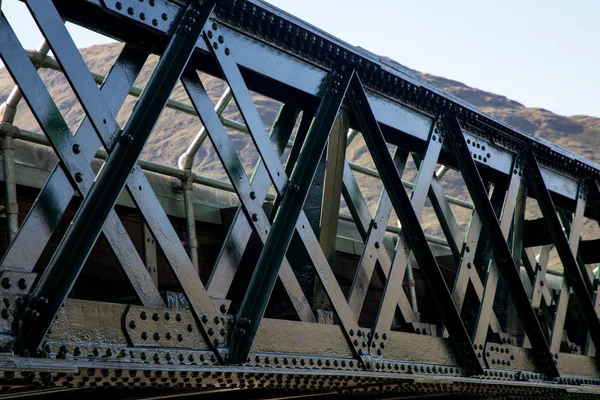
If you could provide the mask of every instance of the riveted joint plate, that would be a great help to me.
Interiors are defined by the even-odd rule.
[[[123,322],[123,328],[130,343],[134,346],[152,347],[199,348],[205,348],[207,344],[202,335],[191,312],[185,310],[151,309],[131,305],[126,312]],[[213,346],[217,347],[225,344],[226,331],[225,326],[225,319],[221,316],[213,316],[209,327],[205,327],[206,333]],[[208,322],[211,316],[203,314],[202,318]]]
[[[103,0],[104,6],[112,11],[116,13],[133,19],[142,24],[160,31],[168,31],[176,17],[179,10],[179,7],[165,0],[149,0],[145,1],[133,0]]]
[[[12,333],[15,316],[18,311],[19,305],[24,303],[22,297],[15,295],[9,295],[0,293],[0,333]],[[0,347],[4,347],[4,337],[0,342]]]
[[[15,294],[28,294],[31,287],[37,276],[37,273],[31,273],[7,270],[2,270],[0,273],[0,295]]]
[[[492,369],[528,371],[536,371],[532,350],[506,344],[486,343],[483,351],[478,348],[477,352],[480,353],[487,363],[488,367]]]

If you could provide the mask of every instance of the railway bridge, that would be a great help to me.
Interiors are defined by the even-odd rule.
[[[0,229],[0,398],[51,396],[133,398],[285,398],[362,396],[368,398],[591,398],[600,393],[600,371],[595,357],[600,335],[597,262],[599,238],[591,235],[600,218],[600,166],[540,138],[521,132],[425,82],[401,66],[344,42],[260,0],[25,0],[26,6],[45,40],[37,50],[23,49],[4,13],[0,17],[0,57],[16,86],[0,108],[3,193]],[[139,159],[164,109],[194,118],[202,127],[174,167]],[[91,73],[65,25],[66,21],[115,39],[123,45],[107,75]],[[70,127],[40,74],[49,68],[63,75],[85,115],[78,127]],[[211,146],[228,180],[218,180],[193,162],[202,146]],[[274,120],[267,122],[257,107],[257,95],[271,99],[281,106]],[[257,162],[249,167],[235,146],[241,132],[250,142]],[[28,107],[40,131],[23,130],[14,120],[19,109]],[[205,85],[207,75],[223,82],[224,92],[215,100]],[[154,58],[156,65],[148,80],[139,83],[140,70]],[[350,146],[358,146],[368,163],[359,163],[348,154]],[[234,107],[237,119],[223,114],[228,107]],[[184,99],[171,96],[177,87]]]

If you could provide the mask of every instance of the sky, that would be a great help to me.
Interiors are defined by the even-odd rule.
[[[588,115],[600,117],[600,74],[600,1],[592,0],[367,0],[269,0],[270,3],[353,45],[362,47],[376,54],[390,57],[410,68],[462,82],[470,86],[506,96],[527,106],[544,108],[562,115]],[[34,48],[42,41],[39,32],[31,27],[33,23],[25,7],[16,0],[2,0],[2,9],[26,48]],[[79,48],[109,42],[110,39],[71,25],[68,29],[73,33]]]

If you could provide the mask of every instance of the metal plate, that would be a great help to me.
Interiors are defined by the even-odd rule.
[[[154,347],[201,348],[207,347],[197,327],[191,312],[183,310],[151,309],[134,306],[130,306],[127,311],[124,317],[124,329],[130,343],[135,346]],[[224,340],[226,332],[224,328],[217,333],[213,328],[209,328],[211,339],[220,337],[220,342]],[[219,323],[221,318],[216,317]],[[208,314],[206,318],[208,321]]]

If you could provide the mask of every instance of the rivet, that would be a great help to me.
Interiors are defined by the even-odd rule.
[[[157,332],[155,332],[153,336],[154,340],[156,341],[160,340],[160,334]]]
[[[144,341],[145,340],[149,337],[148,336],[147,332],[142,332],[141,337]]]
[[[140,318],[143,320],[145,320],[147,317],[147,313],[144,311],[143,310],[140,314]]]
[[[81,172],[76,172],[75,174],[75,178],[76,182],[82,182],[83,180],[83,178]]]
[[[157,313],[153,313],[152,319],[155,321],[158,321],[159,319],[159,314]]]
[[[136,321],[135,320],[131,320],[129,324],[129,326],[131,329],[135,329],[136,325]]]

